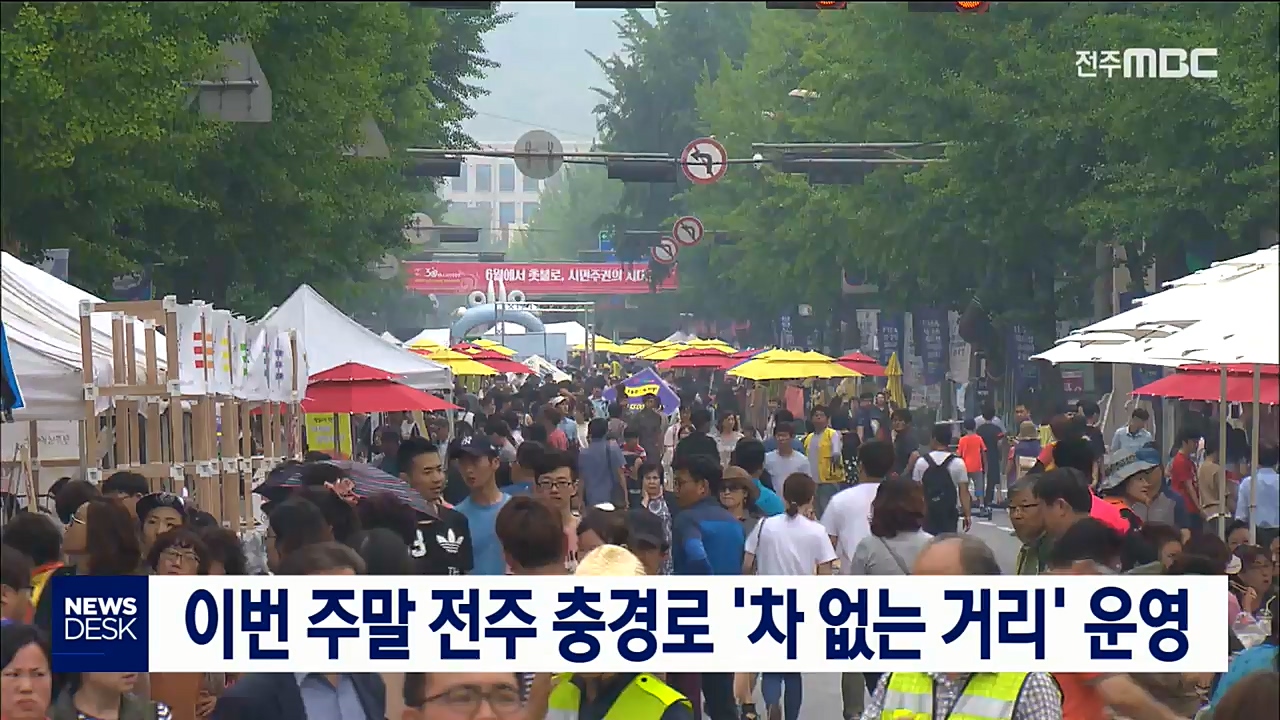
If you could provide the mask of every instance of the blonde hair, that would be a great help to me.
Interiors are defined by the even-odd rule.
[[[646,575],[644,566],[638,558],[626,548],[616,545],[602,545],[589,553],[580,560],[574,575],[579,576],[606,577],[618,577],[641,576]]]

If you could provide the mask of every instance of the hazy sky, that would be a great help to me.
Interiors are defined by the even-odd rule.
[[[469,135],[480,141],[514,141],[527,130],[538,128],[548,130],[564,141],[593,139],[597,134],[592,108],[599,102],[599,96],[589,88],[604,86],[604,75],[586,51],[606,57],[622,48],[613,24],[623,13],[616,10],[577,10],[572,2],[501,3],[501,11],[514,13],[514,17],[489,35],[486,44],[487,55],[501,65],[491,71],[483,84],[491,93],[474,103],[477,116],[464,125]]]

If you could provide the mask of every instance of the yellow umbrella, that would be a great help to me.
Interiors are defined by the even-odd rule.
[[[655,343],[642,337],[635,337],[625,341],[622,345],[629,346],[646,347]]]
[[[657,362],[668,360],[674,357],[681,352],[689,348],[685,345],[681,344],[673,344],[665,347],[654,349],[645,353],[642,359]],[[634,357],[641,357],[639,354]]]
[[[753,359],[728,371],[726,374],[754,381],[840,378],[857,376],[854,372],[836,363],[802,358],[776,358]]]
[[[707,348],[727,350],[732,353],[736,348],[721,340],[717,339],[694,339],[686,342],[685,344],[694,348]]]
[[[423,354],[427,352],[443,349],[445,346],[426,338],[422,338],[404,346],[406,349]]]
[[[620,347],[607,338],[597,335],[595,338],[595,348],[596,352],[607,352],[612,353],[616,352]],[[576,345],[571,348],[573,351],[583,352],[587,349],[585,342]]]
[[[894,403],[899,407],[906,407],[906,400],[902,382],[903,372],[895,351],[891,356],[886,366],[886,371],[885,371],[887,382],[886,390],[890,401]]]
[[[446,366],[457,376],[490,376],[499,374],[497,370],[473,359],[464,353],[446,348],[433,351],[415,351],[433,361]]]
[[[617,354],[628,355],[633,355],[653,345],[653,342],[641,337],[638,337],[629,339],[618,345]]]
[[[509,357],[516,355],[517,351],[507,347],[495,341],[483,338],[472,340],[470,344],[500,353]]]

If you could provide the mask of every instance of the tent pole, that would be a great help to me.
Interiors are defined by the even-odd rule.
[[[1218,439],[1218,471],[1216,472],[1219,492],[1218,536],[1224,538],[1231,511],[1227,507],[1227,483],[1225,475],[1228,426],[1227,419],[1228,407],[1228,369],[1226,364],[1221,364],[1220,369],[1220,393]]]
[[[1249,535],[1251,544],[1256,544],[1257,540],[1256,506],[1259,465],[1259,448],[1261,412],[1260,394],[1261,384],[1261,365],[1254,363],[1253,368],[1253,381],[1252,385],[1253,405],[1253,410],[1251,434],[1251,474],[1250,491],[1248,500],[1249,516]]]

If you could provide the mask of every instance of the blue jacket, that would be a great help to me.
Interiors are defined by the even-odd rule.
[[[741,523],[718,503],[715,497],[707,497],[687,508],[683,508],[674,515],[672,533],[672,556],[674,573],[678,575],[740,575],[744,556],[745,538]]]
[[[772,516],[782,514],[785,510],[785,505],[782,500],[773,489],[763,484],[763,483],[758,477],[754,482],[758,491],[759,496],[755,503],[757,509],[766,516]]]

